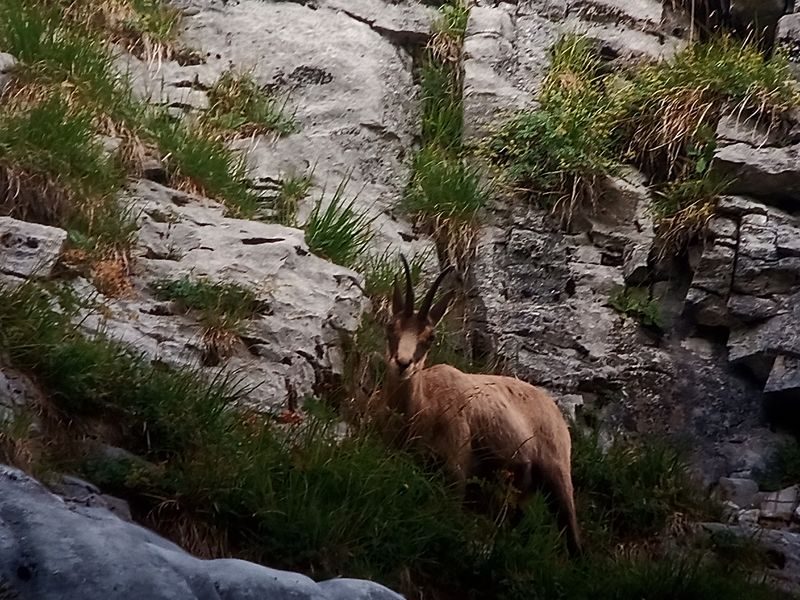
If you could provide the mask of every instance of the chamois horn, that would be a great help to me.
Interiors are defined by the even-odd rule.
[[[423,300],[419,310],[419,316],[422,318],[427,318],[437,291],[441,283],[447,275],[448,275],[454,270],[452,265],[444,269],[437,277]]]
[[[400,253],[400,257],[405,273],[405,297],[404,312],[406,316],[412,316],[414,309],[414,293],[411,274],[409,266],[404,254]]]

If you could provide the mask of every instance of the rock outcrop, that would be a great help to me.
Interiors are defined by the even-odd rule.
[[[35,480],[16,469],[0,464],[0,596],[16,600],[54,600],[66,598],[81,598],[85,600],[107,600],[112,597],[130,600],[243,600],[257,598],[282,600],[403,600],[401,596],[380,585],[363,580],[337,579],[317,583],[300,574],[272,569],[252,563],[234,559],[200,560],[188,554],[171,542],[137,525],[121,519],[104,507],[64,502]]]
[[[608,184],[599,212],[563,231],[541,210],[497,199],[491,224],[482,230],[470,279],[473,336],[477,351],[495,354],[512,373],[560,393],[565,409],[593,414],[613,429],[690,437],[704,481],[714,484],[720,476],[748,477],[762,469],[778,437],[763,426],[763,397],[798,394],[796,306],[800,306],[797,245],[800,241],[795,196],[800,177],[792,158],[797,139],[794,125],[771,127],[728,119],[720,124],[720,143],[714,168],[737,178],[730,196],[721,200],[719,214],[711,223],[708,244],[691,252],[687,264],[669,265],[653,260],[653,224],[648,218],[649,193],[635,172]],[[644,41],[641,54],[663,58],[681,47],[659,2],[620,3],[609,1],[566,3],[563,10],[525,4],[491,4],[472,11],[465,46],[464,103],[468,118],[467,143],[478,142],[510,110],[535,107],[535,95],[548,67],[546,48],[566,24],[595,38],[607,60],[616,61],[635,55],[631,30]],[[624,285],[644,286],[662,315],[664,335],[648,332],[610,307],[610,296]],[[612,42],[608,27],[619,33]]]

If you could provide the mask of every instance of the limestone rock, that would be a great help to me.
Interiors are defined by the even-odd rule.
[[[58,228],[22,221],[9,217],[0,217],[0,272],[19,277],[28,278],[33,277],[45,279],[50,277],[64,247],[68,232]]]
[[[402,600],[401,596],[377,584],[366,581],[341,579],[318,583],[300,574],[272,569],[252,563],[234,559],[200,560],[188,554],[176,545],[137,525],[122,520],[105,508],[97,506],[70,506],[49,492],[40,484],[20,471],[6,466],[0,466],[0,511],[4,516],[0,526],[0,576],[10,590],[23,598],[46,600],[79,597],[85,600],[106,600],[110,598],[161,600],[198,600],[209,598],[224,600],[244,600],[254,598],[282,600]]]
[[[132,522],[130,508],[127,502],[119,498],[102,494],[100,490],[92,484],[74,476],[62,475],[58,480],[49,484],[50,490],[57,494],[70,506],[100,507],[108,510],[123,520]]]
[[[256,84],[272,91],[281,101],[286,100],[286,112],[294,116],[298,131],[286,136],[263,135],[237,141],[233,146],[247,151],[249,172],[258,188],[291,176],[314,172],[313,185],[307,198],[300,203],[299,220],[301,224],[325,189],[328,198],[347,175],[346,197],[356,197],[356,207],[375,217],[375,251],[380,252],[390,246],[411,255],[428,247],[418,242],[408,222],[391,214],[408,180],[408,153],[418,132],[417,87],[412,79],[412,48],[405,48],[404,39],[414,46],[426,35],[430,23],[425,21],[432,10],[415,2],[388,3],[375,0],[291,2],[188,0],[189,15],[183,19],[182,41],[189,47],[203,49],[204,57],[198,64],[181,64],[175,60],[144,62],[128,56],[121,59],[123,72],[131,72],[135,93],[156,103],[202,110],[202,95],[232,66],[251,75]]]
[[[753,526],[758,524],[760,517],[760,509],[750,509],[748,510],[743,510],[738,513],[738,523],[742,525]]]
[[[796,206],[800,198],[800,163],[798,159],[800,148],[797,144],[784,147],[769,147],[755,148],[745,143],[736,143],[720,147],[715,151],[714,167],[721,176],[733,180],[728,189],[729,193],[750,196],[769,202],[792,202]]]
[[[798,504],[800,489],[797,485],[775,492],[766,494],[761,501],[761,516],[765,519],[772,519],[786,521],[790,520]]]
[[[13,68],[17,63],[16,58],[10,54],[4,52],[0,52],[0,96],[4,92],[6,87],[11,81],[11,72]]]
[[[722,498],[730,501],[740,508],[749,508],[755,504],[759,490],[758,484],[753,479],[724,477],[719,479],[719,492]]]
[[[387,3],[380,0],[325,0],[321,3],[321,7],[339,10],[356,20],[367,24],[376,31],[398,45],[421,46],[427,42],[431,34],[431,25],[437,17],[437,13],[433,7],[426,6],[407,0],[399,2]]]
[[[749,327],[737,328],[732,331],[728,341],[729,356],[732,363],[741,362],[747,365],[756,376],[766,381],[772,369],[775,359],[779,354],[800,355],[800,298],[800,293],[793,296],[788,302],[791,311],[778,315],[765,322]],[[783,378],[776,375],[776,381]]]
[[[797,394],[800,393],[800,357],[781,354],[777,356],[774,362],[764,389],[766,393],[786,394],[793,393]]]
[[[497,7],[475,7],[471,10],[463,48],[464,90],[463,89],[465,138],[478,140],[488,135],[493,122],[502,120],[515,111],[531,106],[540,87],[550,60],[546,50],[556,39],[555,27],[550,21],[537,15],[527,15],[514,18],[511,5],[504,4]]]
[[[152,182],[141,181],[131,186],[126,202],[139,214],[136,294],[130,298],[107,299],[105,312],[89,311],[81,315],[83,328],[92,331],[104,330],[106,334],[153,358],[178,366],[206,366],[210,376],[221,366],[236,373],[236,380],[251,390],[245,400],[254,407],[263,410],[277,409],[290,395],[302,398],[312,395],[326,374],[342,373],[341,335],[355,332],[366,304],[359,274],[312,255],[304,240],[302,231],[272,224],[228,218],[219,204],[172,190]],[[258,313],[240,327],[242,341],[232,355],[220,364],[209,363],[205,354],[200,325],[153,298],[151,286],[159,280],[175,280],[185,277],[237,284],[253,291],[260,306]]]

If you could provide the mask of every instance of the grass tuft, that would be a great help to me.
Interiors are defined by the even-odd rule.
[[[157,299],[174,301],[183,312],[192,311],[196,313],[203,328],[202,338],[204,343],[206,365],[216,365],[230,355],[238,339],[239,330],[243,321],[253,318],[261,309],[261,305],[253,291],[235,283],[224,283],[212,282],[202,278],[193,278],[186,276],[179,279],[155,281],[152,286]]]
[[[638,321],[643,325],[650,327],[661,328],[663,323],[658,301],[650,295],[648,288],[644,287],[632,287],[620,286],[611,292],[608,304],[617,311]]]
[[[226,71],[208,92],[210,107],[204,116],[205,121],[220,129],[234,131],[241,135],[249,135],[273,132],[282,135],[296,131],[297,125],[293,118],[284,113],[285,105],[280,105],[276,99],[265,90],[259,87],[250,75],[233,71]]]
[[[572,35],[562,38],[554,47],[552,64],[541,93],[539,110],[521,113],[502,125],[483,150],[499,171],[503,182],[511,189],[551,207],[567,226],[575,213],[590,209],[600,200],[597,195],[598,183],[615,172],[622,161],[632,162],[649,176],[656,192],[660,254],[679,252],[702,232],[725,182],[717,181],[709,170],[714,152],[714,133],[719,116],[730,112],[772,125],[800,103],[800,95],[792,83],[787,60],[780,53],[767,60],[755,45],[721,35],[702,43],[693,44],[668,61],[640,66],[628,72],[606,74],[594,46],[585,38]]]
[[[348,202],[345,196],[345,189],[350,177],[345,177],[338,186],[330,200],[326,203],[324,190],[305,224],[305,240],[312,252],[319,256],[346,267],[354,267],[364,255],[373,239],[374,233],[371,226],[376,217],[370,217],[367,211],[359,211],[355,205],[357,196]]]
[[[191,192],[205,195],[223,202],[238,215],[245,217],[255,214],[259,205],[258,197],[249,184],[245,158],[225,144],[223,137],[216,131],[200,124],[173,119],[165,113],[157,113],[147,124],[147,134],[154,139],[163,153],[171,176],[179,186]]]

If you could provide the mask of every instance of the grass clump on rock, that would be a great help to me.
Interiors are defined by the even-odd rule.
[[[655,194],[655,210],[662,254],[677,251],[702,232],[714,210],[716,199],[726,185],[711,171],[716,124],[723,114],[733,114],[771,125],[800,102],[800,96],[792,83],[786,59],[780,53],[767,60],[755,45],[722,35],[689,46],[667,61],[635,66],[611,75],[604,69],[595,46],[585,38],[569,34],[554,46],[551,68],[545,80],[538,110],[519,113],[499,128],[484,150],[508,188],[552,208],[566,225],[576,213],[591,209],[600,199],[601,182],[626,162],[635,164],[650,178]]]

